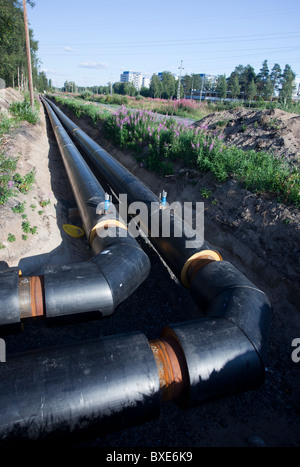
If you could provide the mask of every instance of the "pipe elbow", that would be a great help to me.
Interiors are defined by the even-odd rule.
[[[129,241],[121,243],[113,243],[108,248],[92,258],[92,262],[96,265],[105,278],[110,288],[115,308],[126,299],[145,281],[149,274],[151,265],[148,257],[138,245],[132,242],[128,239]]]
[[[185,387],[178,401],[179,405],[190,407],[198,405],[204,401],[259,387],[263,383],[265,374],[265,365],[270,329],[272,307],[266,294],[261,291],[230,263],[219,261],[212,261],[207,264],[196,273],[191,284],[191,291],[200,307],[205,312],[205,317],[189,322],[167,326],[162,333],[162,337],[176,340],[180,351],[182,366],[182,373],[187,374]]]

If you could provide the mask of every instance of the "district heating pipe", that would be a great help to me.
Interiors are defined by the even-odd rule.
[[[271,319],[272,307],[266,294],[230,263],[222,260],[221,256],[200,236],[185,225],[182,237],[175,237],[173,228],[177,223],[185,224],[182,218],[171,212],[170,217],[171,228],[169,237],[151,235],[151,216],[157,214],[150,207],[152,202],[162,214],[157,198],[154,193],[72,122],[56,105],[49,101],[51,106],[60,118],[63,124],[84,153],[103,176],[106,182],[117,195],[127,193],[129,202],[142,201],[148,205],[149,222],[140,225],[158,251],[183,284],[190,290],[192,296],[206,316],[205,324],[201,319],[198,323],[171,326],[173,337],[178,340],[184,352],[188,367],[191,386],[190,400],[204,399],[210,394],[226,393],[224,371],[226,367],[226,375],[233,374],[227,380],[233,384],[241,368],[249,368],[250,381],[263,381]],[[185,243],[193,237],[200,247],[187,248]],[[198,384],[209,388],[208,392],[198,391]],[[211,391],[211,383],[215,389]],[[202,385],[205,378],[206,384]],[[205,359],[203,353],[205,347]]]
[[[93,427],[105,433],[150,420],[158,416],[161,403],[165,401],[174,401],[182,408],[194,407],[206,401],[258,387],[264,380],[264,371],[271,316],[271,307],[268,297],[235,268],[230,263],[211,259],[191,273],[190,282],[191,290],[205,312],[205,316],[189,322],[170,324],[164,327],[159,338],[148,341],[144,334],[138,333],[107,337],[92,343],[79,343],[71,347],[38,351],[8,357],[6,363],[0,366],[0,439],[51,439]],[[107,165],[110,156],[106,155]]]
[[[107,206],[106,194],[69,137],[51,108],[45,103],[52,126],[63,160],[85,230],[88,239],[94,256],[89,261],[67,265],[46,267],[43,276],[23,277],[18,268],[10,268],[0,271],[1,294],[0,309],[0,325],[4,333],[9,332],[15,328],[19,329],[22,320],[31,317],[44,317],[51,318],[95,311],[99,311],[101,316],[111,315],[117,306],[133,293],[136,289],[148,276],[150,269],[150,261],[137,242],[129,233],[125,224],[112,205]]]

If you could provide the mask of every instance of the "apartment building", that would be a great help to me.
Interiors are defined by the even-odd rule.
[[[124,71],[120,76],[120,81],[123,82],[133,83],[134,87],[138,90],[140,90],[143,85],[143,77],[141,73],[140,72],[128,71]]]

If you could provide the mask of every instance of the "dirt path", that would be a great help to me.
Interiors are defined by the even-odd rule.
[[[164,189],[168,192],[168,201],[205,201],[205,237],[219,252],[269,295],[274,307],[265,384],[259,389],[205,404],[192,410],[182,411],[173,403],[163,404],[159,419],[119,433],[96,437],[85,444],[100,446],[212,446],[247,446],[263,444],[267,446],[300,446],[299,422],[300,412],[299,372],[300,364],[292,361],[292,340],[300,337],[299,302],[300,245],[299,240],[300,214],[296,209],[279,204],[272,198],[258,196],[242,188],[232,180],[220,185],[208,174],[182,173],[168,179],[155,176],[138,165],[130,153],[122,153],[102,138],[100,128],[93,127],[83,119],[77,120],[72,116],[73,120],[153,190],[157,194]],[[24,249],[20,240],[18,248],[0,251],[1,259],[11,265],[19,264],[30,273],[41,269],[47,261],[62,263],[81,259],[90,255],[85,238],[75,239],[68,237],[62,229],[62,224],[68,221],[68,212],[75,204],[49,123],[41,110],[41,123],[35,127],[24,124],[11,140],[12,150],[22,151],[23,171],[34,165],[37,169],[37,183],[34,190],[25,196],[28,208],[31,203],[47,196],[52,202],[45,209],[45,219],[32,210],[32,225],[38,225],[38,233]],[[13,352],[136,330],[143,331],[149,339],[158,337],[164,325],[197,318],[199,311],[187,292],[164,266],[150,244],[138,239],[150,258],[152,267],[149,277],[131,297],[121,304],[110,319],[95,321],[52,328],[44,321],[25,323],[23,334],[7,338],[8,351]],[[1,208],[1,234],[5,228],[12,229],[12,217],[8,208]],[[211,196],[205,199],[200,193],[203,188],[210,190]],[[160,290],[164,290],[164,300],[161,300]]]

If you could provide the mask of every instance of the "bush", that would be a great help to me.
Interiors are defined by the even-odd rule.
[[[29,123],[36,124],[39,120],[38,104],[37,102],[34,109],[33,109],[28,99],[29,98],[25,98],[23,102],[13,102],[10,106],[10,111],[13,115],[17,117],[18,120],[25,120],[29,122]]]

